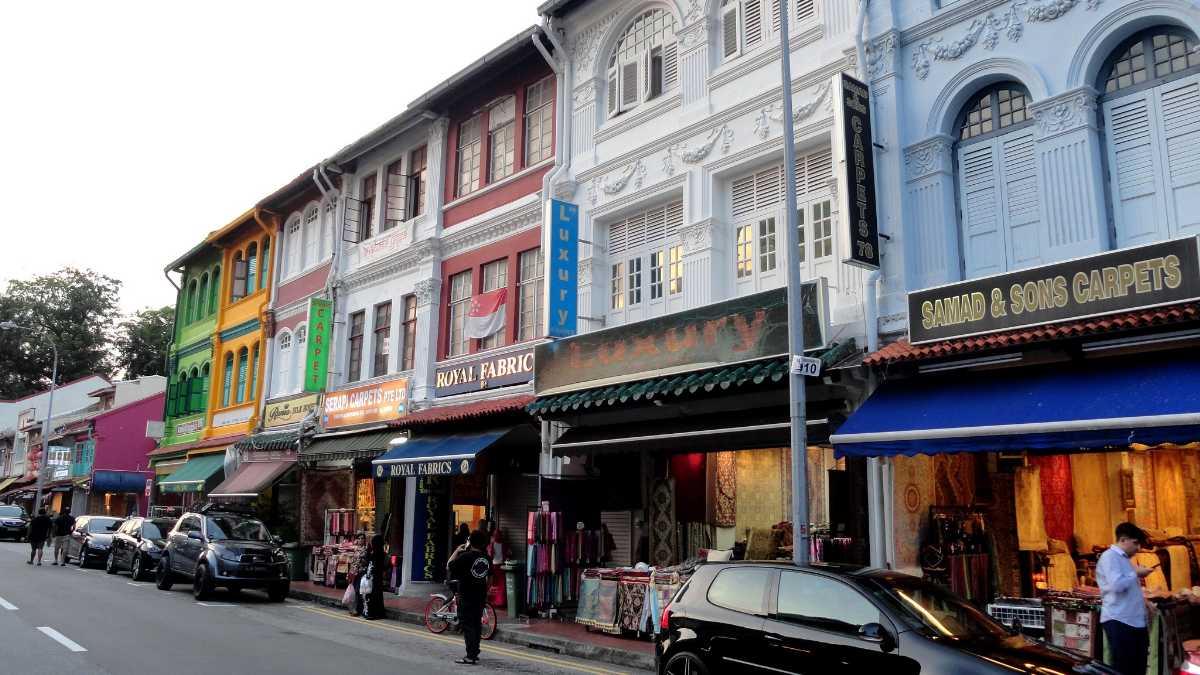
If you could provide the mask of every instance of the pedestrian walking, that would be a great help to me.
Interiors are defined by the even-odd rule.
[[[31,548],[30,558],[27,564],[34,564],[35,558],[38,566],[42,566],[43,549],[53,524],[44,507],[40,508],[37,515],[30,522],[28,528],[28,537]]]
[[[57,516],[53,520],[53,560],[52,565],[66,565],[67,559],[67,542],[75,524],[75,519],[71,514],[68,506]]]
[[[454,552],[448,564],[451,578],[457,584],[459,624],[463,632],[467,656],[454,662],[459,664],[473,665],[478,663],[482,627],[481,623],[483,611],[485,607],[491,569],[491,561],[485,553],[488,542],[488,535],[479,529],[470,533],[466,546],[458,549]]]
[[[1115,528],[1116,542],[1100,556],[1096,570],[1096,579],[1101,591],[1101,625],[1112,656],[1111,666],[1123,675],[1144,675],[1146,671],[1149,645],[1149,633],[1147,628],[1145,598],[1139,580],[1149,575],[1154,570],[1131,562],[1146,537],[1141,529],[1129,522],[1123,522]]]
[[[369,620],[384,619],[385,611],[383,594],[384,586],[385,562],[384,539],[381,534],[376,534],[371,539],[365,555],[365,565],[358,585],[363,618]]]

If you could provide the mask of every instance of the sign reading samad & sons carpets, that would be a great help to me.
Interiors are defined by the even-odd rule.
[[[788,354],[787,294],[785,287],[690,310],[538,345],[535,352],[536,370],[534,381],[537,394],[543,395],[731,364]],[[806,351],[825,347],[826,293],[823,280],[803,284],[804,342]]]
[[[1068,320],[1074,320],[1192,300],[1200,298],[1200,259],[1197,238],[1190,237],[1115,251],[1064,262],[911,292],[908,298],[910,343],[917,344],[989,333]]]
[[[435,375],[435,396],[440,397],[529,382],[533,378],[534,366],[534,351],[532,347],[514,352],[479,358],[437,368]]]

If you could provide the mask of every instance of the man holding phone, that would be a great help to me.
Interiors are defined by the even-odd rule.
[[[1144,595],[1139,581],[1151,573],[1152,569],[1133,563],[1133,559],[1146,537],[1141,529],[1129,522],[1123,522],[1115,528],[1116,542],[1100,556],[1096,569],[1096,577],[1102,596],[1101,623],[1111,656],[1111,666],[1124,675],[1144,675],[1146,671],[1149,643]]]

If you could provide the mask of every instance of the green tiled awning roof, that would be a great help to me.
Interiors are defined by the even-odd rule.
[[[265,432],[256,434],[238,441],[234,446],[240,450],[268,450],[268,451],[293,449],[300,436],[300,430],[290,430],[281,432]]]
[[[526,408],[533,415],[580,410],[618,404],[694,394],[701,391],[708,392],[781,381],[788,373],[787,357],[776,357],[768,359],[673,375],[664,376],[538,398]],[[825,368],[831,367],[857,350],[853,339],[843,343],[835,343],[818,355]]]
[[[308,461],[324,461],[329,460],[374,458],[388,450],[390,440],[401,434],[395,430],[390,429],[382,431],[370,431],[361,433],[328,437],[316,437],[312,443],[300,451],[300,459]]]

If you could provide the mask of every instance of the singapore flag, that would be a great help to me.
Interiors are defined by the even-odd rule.
[[[505,310],[507,293],[507,288],[502,288],[492,291],[486,292],[472,298],[466,321],[465,332],[467,337],[480,339],[488,337],[501,330],[505,327],[506,314]]]

